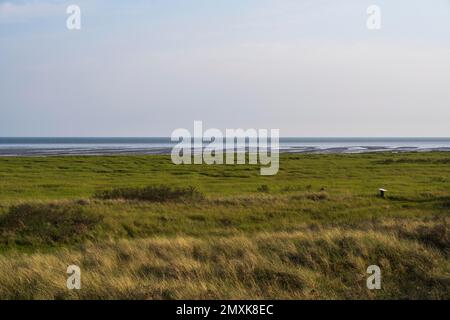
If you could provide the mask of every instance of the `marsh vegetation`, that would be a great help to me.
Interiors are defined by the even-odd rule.
[[[348,155],[282,155],[279,173],[275,176],[259,176],[259,168],[248,165],[225,166],[191,165],[173,165],[168,156],[106,156],[27,158],[0,158],[0,297],[26,299],[39,298],[62,299],[92,298],[159,299],[232,299],[249,298],[322,299],[362,299],[405,298],[450,299],[450,230],[450,155],[446,153],[386,154]],[[366,289],[366,267],[372,264],[378,264],[383,272],[382,290]],[[82,290],[66,289],[66,267],[72,264],[80,266],[82,273]],[[384,199],[377,196],[380,186],[389,190]]]

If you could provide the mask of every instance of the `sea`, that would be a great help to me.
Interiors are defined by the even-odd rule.
[[[0,156],[43,156],[66,155],[116,155],[137,154],[169,154],[177,142],[172,142],[169,137],[59,137],[2,137],[0,141]],[[281,153],[355,153],[378,152],[415,152],[450,151],[450,138],[334,138],[324,138],[284,137],[279,140],[279,149]]]

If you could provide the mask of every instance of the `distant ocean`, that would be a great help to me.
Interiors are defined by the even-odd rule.
[[[0,156],[38,156],[61,155],[98,155],[121,154],[170,154],[171,148],[176,144],[170,141],[170,138],[160,138],[154,137],[152,138],[0,138]],[[450,151],[450,138],[280,138],[280,152],[299,153],[349,153],[380,152],[437,151]]]

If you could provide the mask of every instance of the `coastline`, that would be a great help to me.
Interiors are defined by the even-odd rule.
[[[131,138],[117,137],[103,138],[87,137],[83,138],[79,137],[41,138],[11,137],[13,138],[0,137],[0,156],[39,156],[94,155],[98,156],[105,155],[169,155],[178,142],[174,142],[168,137],[151,137],[147,138],[139,137]],[[362,137],[344,138],[329,138],[325,137],[307,138],[281,137],[278,144],[280,153],[323,154],[390,152],[388,153],[407,152],[429,152],[436,151],[445,152],[450,151],[450,138],[422,138],[418,137],[402,138],[366,138]],[[232,150],[239,152],[248,151],[249,146],[239,143],[233,147],[223,146],[223,152]],[[191,148],[193,154],[201,151],[200,147]],[[202,148],[204,148],[210,143],[205,141]]]
[[[172,147],[154,148],[97,148],[92,148],[0,148],[0,157],[26,157],[65,156],[98,156],[129,155],[170,155]],[[362,146],[332,147],[328,148],[318,147],[300,147],[280,148],[279,152],[282,154],[352,154],[375,153],[398,153],[421,152],[450,152],[450,147],[436,147],[432,148],[414,147],[390,147],[368,146]],[[192,150],[193,154],[199,150]],[[242,148],[237,152],[243,152]],[[224,148],[223,152],[227,151]]]

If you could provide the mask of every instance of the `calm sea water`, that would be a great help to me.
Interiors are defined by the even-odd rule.
[[[150,137],[152,138],[0,138],[0,156],[30,155],[91,155],[114,154],[169,154],[175,143],[171,142],[169,138]],[[280,152],[305,153],[355,153],[389,151],[395,152],[414,151],[450,151],[450,138],[280,138]]]

